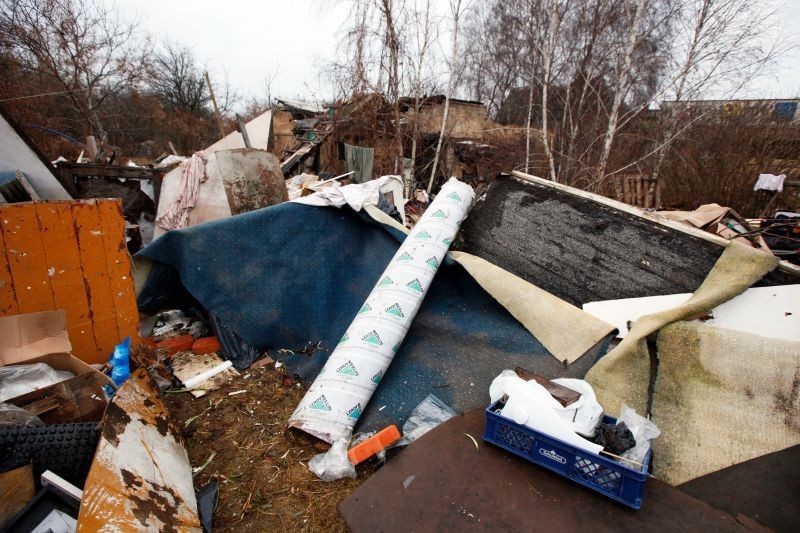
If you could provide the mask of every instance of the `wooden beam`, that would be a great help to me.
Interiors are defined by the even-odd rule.
[[[237,121],[239,130],[242,135],[244,143],[246,148],[251,149],[252,147],[246,127],[245,123],[241,115],[237,113],[236,116]]]
[[[205,77],[215,112],[215,115],[220,139],[226,136],[225,135],[222,118],[215,96],[208,72],[205,72]]]
[[[73,177],[73,181],[75,177],[104,177],[134,179],[153,179],[157,177],[161,174],[159,170],[146,167],[131,167],[119,165],[110,165],[87,163],[60,162],[58,165],[59,172],[64,174],[68,173]]]

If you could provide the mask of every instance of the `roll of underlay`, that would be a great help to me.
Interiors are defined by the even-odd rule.
[[[327,362],[290,418],[288,426],[298,428],[330,443],[351,436],[354,427],[401,345],[443,259],[474,199],[474,191],[468,185],[452,177],[443,187],[394,256],[330,356]]]

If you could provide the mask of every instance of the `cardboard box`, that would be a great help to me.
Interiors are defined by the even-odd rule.
[[[57,370],[65,370],[74,373],[74,377],[5,401],[38,415],[46,424],[94,421],[101,419],[107,403],[101,387],[106,384],[113,384],[110,378],[71,354],[71,346],[67,331],[64,310],[56,310],[0,318],[0,366],[40,363],[45,363]]]

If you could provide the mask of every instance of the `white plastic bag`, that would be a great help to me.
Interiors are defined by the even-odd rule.
[[[15,426],[38,427],[45,426],[39,417],[21,408],[11,404],[0,402],[0,428],[7,426]]]
[[[646,456],[650,448],[650,441],[658,437],[661,433],[657,426],[650,420],[640,415],[632,408],[623,403],[620,410],[620,415],[616,423],[624,422],[633,435],[637,445],[621,454],[623,458],[629,459],[638,463],[643,463]]]
[[[393,446],[403,446],[409,444],[437,426],[455,416],[456,412],[433,394],[429,394],[422,402],[416,406],[402,427],[403,437]]]
[[[75,376],[72,372],[55,370],[45,363],[15,365],[0,367],[0,402],[32,391],[43,388]]]
[[[340,479],[345,477],[356,478],[356,472],[355,467],[350,461],[347,454],[348,448],[348,442],[344,439],[339,439],[334,442],[332,446],[327,452],[317,455],[310,459],[308,465],[311,472],[324,481],[328,482]]]

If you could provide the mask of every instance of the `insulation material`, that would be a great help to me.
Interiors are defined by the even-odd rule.
[[[135,343],[139,338],[139,322],[130,263],[125,240],[125,227],[120,200],[81,200],[0,205],[0,316],[64,309],[67,317],[67,329],[74,356],[88,363],[104,363],[120,340],[130,335]]]
[[[659,479],[675,485],[766,454],[800,444],[800,342],[772,339],[695,323],[679,322],[662,329],[658,338],[659,367],[653,395],[652,419],[663,432],[653,443],[655,460],[654,473]]]
[[[400,346],[446,253],[470,207],[474,196],[471,187],[451,177],[420,220],[411,234],[399,248],[311,387],[290,418],[289,425],[307,432],[330,443],[340,438],[348,438]]]
[[[645,341],[648,336],[669,324],[704,314],[745,291],[748,287],[774,269],[778,262],[777,257],[732,241],[702,284],[684,304],[674,308],[640,317],[620,344],[599,361],[586,375],[586,380],[592,384],[600,402],[608,413],[615,413],[622,403],[626,403],[640,413],[647,412],[649,383],[651,374],[649,353]],[[664,363],[660,363],[658,371],[662,371]]]

